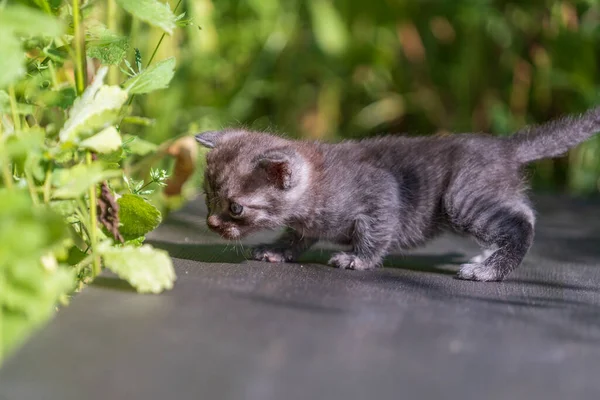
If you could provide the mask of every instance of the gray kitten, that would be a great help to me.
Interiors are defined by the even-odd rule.
[[[458,278],[481,281],[500,281],[521,263],[533,241],[535,215],[527,196],[522,171],[524,165],[538,159],[558,156],[600,130],[600,107],[577,117],[568,117],[541,125],[527,127],[510,137],[504,138],[481,134],[457,134],[446,137],[413,137],[389,136],[335,144],[295,141],[267,134],[234,129],[196,134],[197,141],[212,150],[208,152],[204,186],[209,214],[206,224],[224,238],[237,239],[255,230],[286,227],[284,234],[273,244],[261,246],[253,250],[253,259],[274,262],[291,262],[320,239],[351,245],[353,251],[335,253],[328,264],[345,269],[365,270],[377,267],[391,248],[408,249],[422,244],[445,229],[473,236],[488,251],[460,267]]]

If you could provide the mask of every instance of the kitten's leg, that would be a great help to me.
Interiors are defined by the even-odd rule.
[[[474,220],[467,232],[473,235],[477,239],[482,242],[496,245],[499,248],[483,261],[463,264],[458,274],[461,279],[481,281],[499,281],[520,265],[532,243],[534,234],[534,221],[533,212],[528,204],[522,200],[516,201],[512,200],[489,207],[484,207],[474,216]]]
[[[353,251],[351,253],[341,252],[334,254],[327,264],[343,269],[367,270],[376,268],[381,262],[389,249],[392,239],[392,235],[383,222],[378,223],[375,219],[362,215],[355,220],[352,238]]]
[[[260,261],[266,261],[274,263],[289,262],[295,262],[301,254],[317,242],[317,239],[305,237],[301,235],[296,231],[290,228],[288,228],[274,243],[270,244],[259,245],[252,250],[252,259]]]
[[[495,245],[493,245],[489,248],[484,248],[482,249],[482,253],[473,257],[469,260],[469,263],[480,263],[484,261],[499,248]]]

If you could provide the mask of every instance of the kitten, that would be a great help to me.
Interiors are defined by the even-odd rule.
[[[207,223],[210,229],[229,239],[237,239],[259,229],[287,228],[275,243],[254,248],[253,259],[273,262],[291,262],[320,239],[351,245],[353,251],[335,253],[328,264],[344,269],[367,270],[377,267],[392,248],[408,249],[420,245],[446,229],[470,235],[489,250],[461,266],[458,277],[466,280],[499,281],[521,264],[533,241],[535,216],[527,196],[522,171],[524,165],[538,159],[558,156],[600,130],[600,107],[577,117],[568,117],[541,125],[526,127],[512,136],[505,138],[481,134],[457,134],[446,137],[414,137],[388,136],[333,144],[289,140],[268,134],[234,129],[196,134],[197,142],[213,150],[208,151],[204,185],[208,210]]]

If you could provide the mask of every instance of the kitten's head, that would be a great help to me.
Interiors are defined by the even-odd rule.
[[[307,189],[310,172],[309,165],[299,152],[296,143],[275,136],[241,130],[207,131],[195,136],[197,141],[204,146],[211,149],[207,155],[207,163],[204,180],[204,188],[208,211],[207,224],[209,228],[227,239],[238,239],[257,229],[273,229],[284,225],[293,214],[297,204]]]

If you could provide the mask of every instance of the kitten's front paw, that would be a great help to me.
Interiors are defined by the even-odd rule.
[[[328,262],[329,265],[342,269],[365,270],[374,269],[376,265],[371,264],[366,262],[357,256],[357,255],[345,253],[336,253]]]
[[[292,250],[288,249],[276,248],[267,245],[265,246],[258,246],[252,250],[252,259],[259,261],[265,261],[275,263],[294,262],[295,258]]]
[[[460,279],[466,280],[481,281],[498,281],[502,279],[494,267],[485,265],[480,263],[469,263],[467,264],[462,264],[457,276]]]

